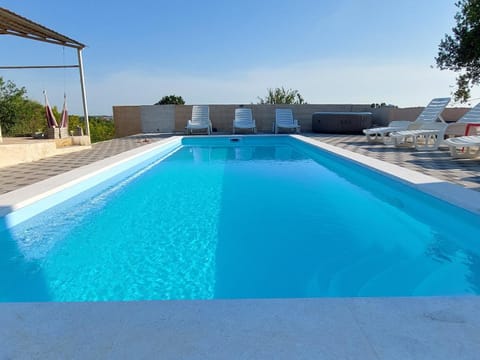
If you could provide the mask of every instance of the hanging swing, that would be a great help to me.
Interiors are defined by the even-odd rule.
[[[61,115],[60,119],[60,123],[58,123],[53,112],[48,100],[46,90],[43,91],[45,102],[45,115],[47,123],[47,137],[53,139],[64,138],[68,137],[68,113],[66,99],[66,93],[64,93],[64,101]]]
[[[45,99],[45,111],[48,129],[48,138],[54,138],[52,139],[63,138],[68,138],[68,114],[66,100],[66,93],[65,89],[66,87],[66,83],[65,68],[64,70],[64,77],[63,81],[64,91],[64,100],[60,119],[60,123],[58,124],[48,101],[46,90],[43,91]],[[63,63],[65,67],[65,50],[62,46],[62,53]]]

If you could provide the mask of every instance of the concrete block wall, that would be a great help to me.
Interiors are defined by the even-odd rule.
[[[142,133],[142,125],[141,110],[141,106],[113,106],[113,114],[115,130],[115,136],[116,138]]]
[[[141,106],[140,109],[141,127],[143,133],[168,132],[172,132],[175,127],[175,105],[163,105],[161,106]]]
[[[371,111],[373,115],[373,120],[375,125],[383,126],[388,124],[389,122],[397,120],[407,120],[414,121],[424,109],[423,107],[397,108],[384,107],[383,108],[373,109]],[[446,108],[442,113],[443,119],[447,122],[454,122],[461,118],[470,108]]]
[[[256,122],[258,132],[271,132],[273,123],[275,118],[275,109],[280,108],[291,108],[295,118],[301,123],[301,131],[308,132],[312,130],[312,113],[322,111],[371,111],[370,105],[323,105],[315,104],[293,105],[248,104],[241,105],[235,104],[227,105],[210,105],[210,115],[213,126],[219,132],[231,132],[233,123],[235,109],[241,106],[252,109],[252,114]],[[191,118],[192,106],[189,105],[176,106],[175,130],[183,132],[187,121]]]
[[[192,105],[149,105],[147,106],[114,106],[113,111],[115,127],[115,137],[121,137],[140,133],[157,132],[184,132],[187,121],[191,118],[192,110]],[[210,117],[214,128],[219,132],[231,132],[235,109],[241,106],[252,109],[252,113],[257,125],[257,131],[262,132],[271,132],[276,108],[291,108],[296,119],[300,122],[302,131],[307,132],[312,131],[312,113],[320,111],[371,111],[370,105],[321,105],[317,104],[291,105],[249,104],[227,104],[225,105],[210,105]]]
[[[252,109],[252,114],[256,121],[258,132],[271,132],[276,108],[291,108],[296,119],[300,121],[302,132],[312,132],[312,114],[316,112],[372,112],[372,118],[375,125],[383,126],[394,120],[415,120],[423,109],[422,107],[402,108],[387,107],[372,109],[369,104],[315,104],[293,105],[244,104],[243,107]],[[186,125],[192,114],[192,105],[149,105],[147,106],[114,106],[113,111],[116,137],[122,137],[142,133],[170,132],[183,133]],[[224,132],[231,133],[235,109],[242,105],[236,104],[228,104],[224,105],[210,105],[210,116],[213,126],[217,132]],[[442,114],[445,120],[450,122],[458,120],[469,108],[447,108]]]

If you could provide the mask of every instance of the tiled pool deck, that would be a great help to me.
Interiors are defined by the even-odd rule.
[[[66,358],[75,359],[98,358],[118,359],[127,358],[194,359],[403,359],[478,359],[480,352],[480,298],[475,296],[460,297],[315,299],[117,302],[83,303],[28,303],[0,304],[0,359],[49,359]],[[311,138],[392,163],[480,191],[480,160],[452,160],[446,151],[424,152],[367,144],[362,136],[341,136],[305,134]],[[118,139],[93,145],[92,149],[30,163],[0,169],[0,194],[5,193],[67,171],[164,138],[152,135]]]

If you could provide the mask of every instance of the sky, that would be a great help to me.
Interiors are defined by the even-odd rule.
[[[244,104],[257,103],[260,97],[265,97],[269,88],[283,87],[298,90],[307,102],[313,104],[367,104],[384,102],[402,107],[426,105],[432,98],[450,96],[454,89],[456,73],[436,69],[435,62],[439,43],[455,24],[455,0],[231,0],[176,1],[154,0],[116,1],[0,0],[0,6],[87,45],[83,52],[89,115],[112,115],[112,105],[152,105],[166,95],[175,94],[183,97],[187,104]],[[83,114],[78,69],[0,70],[0,76],[26,88],[28,97],[43,103],[43,89],[47,91],[50,103],[61,109],[65,92],[70,114]],[[0,38],[0,66],[19,65],[64,65],[77,64],[77,50],[3,34]],[[472,98],[480,98],[480,90],[473,89]]]

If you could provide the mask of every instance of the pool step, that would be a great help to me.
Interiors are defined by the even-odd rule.
[[[358,291],[358,296],[409,296],[413,295],[414,289],[418,286],[419,280],[423,279],[442,265],[438,262],[427,259],[422,255],[417,257],[393,262],[390,267],[370,278]]]
[[[356,296],[364,284],[376,274],[391,266],[392,262],[398,261],[392,254],[385,253],[375,255],[366,255],[351,263],[333,275],[329,283],[328,294],[331,296]]]
[[[362,256],[362,252],[358,249],[348,248],[338,248],[330,253],[337,255],[333,256],[329,255],[327,259],[322,259],[318,265],[317,271],[307,285],[305,297],[316,297],[329,296],[329,285],[331,280],[335,273],[346,267],[357,259]]]
[[[447,263],[440,266],[434,271],[432,272],[421,281],[413,291],[413,296],[438,295],[454,295],[475,294],[475,289],[472,289],[472,281],[476,280],[471,278],[469,282],[464,276],[470,272],[466,268],[468,265],[456,262],[453,263]],[[440,293],[438,289],[442,289]]]

